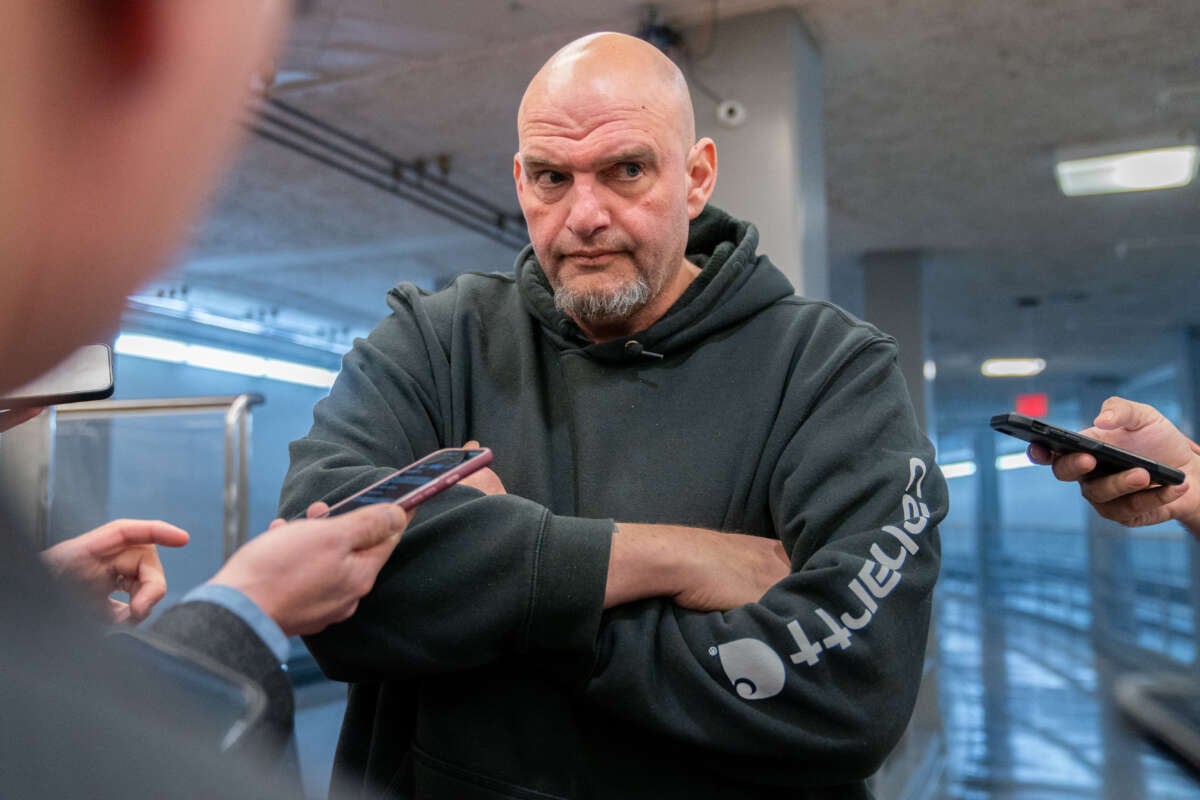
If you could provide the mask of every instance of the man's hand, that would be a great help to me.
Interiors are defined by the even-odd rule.
[[[507,494],[506,489],[498,475],[491,468],[485,467],[458,481],[460,485],[470,486],[483,492],[487,495],[500,495]],[[473,440],[464,444],[463,448],[476,449],[480,447],[479,442]]]
[[[1052,465],[1055,476],[1062,481],[1079,482],[1082,494],[1101,516],[1129,527],[1149,525],[1176,519],[1200,537],[1200,491],[1191,488],[1200,482],[1200,449],[1152,406],[1113,396],[1105,401],[1091,428],[1084,430],[1083,434],[1183,470],[1186,476],[1184,484],[1150,488],[1150,477],[1146,470],[1138,468],[1103,477],[1088,478],[1088,474],[1096,467],[1095,457],[1087,453],[1055,454],[1042,445],[1029,445],[1028,456],[1035,463]]]
[[[131,520],[116,520],[91,531],[63,542],[43,551],[42,558],[52,572],[66,577],[82,587],[113,622],[139,622],[145,619],[159,600],[165,595],[167,587],[164,571],[155,546],[179,547],[185,545],[189,538],[187,532],[161,521]],[[115,591],[128,592],[130,599],[127,604],[108,597]]]
[[[726,610],[757,601],[773,586],[791,573],[790,563],[780,541],[750,535],[726,533],[679,526],[620,523],[614,533],[605,601],[606,608],[648,597],[669,596],[680,606],[699,611]]]
[[[313,519],[328,508],[324,503],[316,503],[307,510],[308,519],[290,522],[275,520],[267,530],[240,548],[209,582],[238,589],[258,605],[288,636],[313,634],[352,615],[360,599],[371,589],[378,573],[393,550],[407,524],[407,515],[397,504],[374,504],[342,515],[321,519]]]

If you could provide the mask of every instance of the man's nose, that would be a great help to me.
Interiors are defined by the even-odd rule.
[[[590,181],[577,180],[573,189],[570,212],[566,224],[570,231],[580,239],[588,239],[609,226],[610,220],[608,211],[601,196],[598,195],[596,185]]]

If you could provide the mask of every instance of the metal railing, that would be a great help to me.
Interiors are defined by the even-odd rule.
[[[31,427],[19,444],[17,469],[26,469],[24,498],[36,506],[24,515],[35,541],[46,543],[49,506],[53,501],[50,489],[54,462],[55,432],[58,417],[64,421],[111,420],[122,418],[213,413],[224,413],[224,458],[222,543],[223,559],[227,559],[248,538],[249,468],[249,451],[252,408],[265,402],[263,396],[255,392],[232,396],[217,396],[123,400],[103,400],[64,405],[49,409],[42,424]],[[10,456],[6,465],[12,471],[14,459]]]

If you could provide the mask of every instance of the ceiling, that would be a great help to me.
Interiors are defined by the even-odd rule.
[[[1054,148],[1156,132],[1200,129],[1200,3],[1195,0],[1016,0],[964,3],[959,0],[676,0],[656,5],[663,21],[688,32],[688,44],[700,49],[728,17],[786,6],[800,14],[822,54],[832,299],[861,314],[863,253],[916,250],[923,255],[930,354],[938,363],[937,402],[981,419],[979,408],[1005,410],[1014,386],[977,377],[979,360],[990,355],[1042,355],[1051,365],[1036,387],[1068,392],[1080,380],[1101,376],[1129,377],[1173,361],[1182,328],[1200,324],[1200,185],[1162,192],[1066,199],[1052,181]],[[504,210],[517,213],[511,178],[517,102],[530,76],[562,43],[595,29],[637,31],[646,5],[628,0],[447,0],[424,4],[358,0],[299,1],[274,96],[409,161],[443,159],[448,180]],[[436,287],[461,270],[508,270],[514,250],[253,135],[244,155],[182,264],[146,294],[187,292],[188,302],[226,315],[257,318],[339,343],[385,315],[384,294],[399,279]]]

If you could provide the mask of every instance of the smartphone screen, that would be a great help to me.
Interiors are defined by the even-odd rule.
[[[112,395],[114,389],[112,355],[111,349],[105,344],[84,345],[49,371],[26,384],[0,397],[0,409],[10,409],[52,405],[107,398]]]
[[[407,510],[491,462],[493,453],[487,448],[468,449],[464,448],[449,448],[436,451],[331,507],[325,516],[343,514],[366,505],[377,503],[397,503]]]
[[[1088,477],[1100,477],[1135,468],[1143,468],[1149,472],[1152,482],[1158,484],[1181,484],[1185,477],[1182,471],[1079,433],[1019,414],[1010,413],[993,416],[990,422],[993,429],[1026,441],[1041,444],[1056,453],[1067,453],[1082,452],[1091,454],[1096,460],[1096,466]]]

